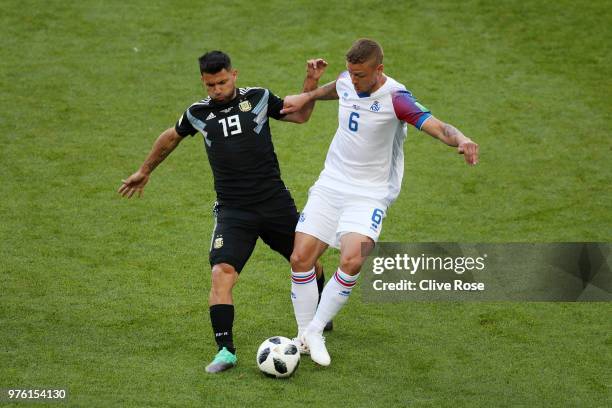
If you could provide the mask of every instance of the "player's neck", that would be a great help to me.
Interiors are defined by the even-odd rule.
[[[229,103],[233,101],[237,97],[238,91],[236,87],[234,87],[233,93],[231,97],[226,101],[223,103]]]
[[[234,88],[232,96],[226,100],[219,101],[217,100],[213,100],[213,102],[219,106],[222,106],[230,103],[236,99],[238,92],[237,88]]]
[[[383,73],[380,78],[375,85],[370,91],[369,93],[372,94],[376,92],[379,89],[386,83],[387,78]]]

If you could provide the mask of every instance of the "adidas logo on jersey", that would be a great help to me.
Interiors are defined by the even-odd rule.
[[[211,112],[206,119],[206,120],[210,120],[215,118],[216,116],[217,115],[213,115],[215,114]]]

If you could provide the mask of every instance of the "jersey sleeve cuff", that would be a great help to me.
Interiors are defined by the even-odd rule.
[[[416,128],[420,130],[425,122],[432,116],[431,113],[424,113],[419,119],[415,125]]]

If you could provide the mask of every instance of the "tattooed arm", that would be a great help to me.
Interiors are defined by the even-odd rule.
[[[457,147],[458,153],[463,154],[467,164],[473,165],[478,164],[479,146],[452,125],[443,122],[432,116],[422,124],[421,130],[438,139],[450,146]]]
[[[336,80],[326,84],[318,88],[313,91],[309,92],[311,98],[315,100],[335,100],[339,99],[336,89]]]
[[[122,184],[118,191],[118,193],[125,197],[130,198],[136,193],[141,196],[144,188],[147,183],[151,173],[179,144],[182,138],[173,127],[166,130],[158,137],[154,144],[152,149],[140,169],[125,180],[122,180]]]
[[[301,110],[304,106],[317,100],[330,100],[339,99],[336,89],[336,81],[333,81],[314,90],[296,95],[292,95],[284,97],[284,105],[281,113],[288,114]]]

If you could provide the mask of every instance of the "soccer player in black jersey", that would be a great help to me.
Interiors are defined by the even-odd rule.
[[[308,121],[314,106],[313,102],[297,112],[285,115],[280,113],[284,101],[265,88],[236,88],[237,71],[232,68],[229,56],[221,51],[211,51],[199,58],[201,78],[208,92],[208,97],[190,106],[181,116],[175,126],[164,131],[155,142],[151,151],[140,169],[125,180],[117,192],[130,199],[136,192],[140,196],[152,172],[176,147],[186,136],[201,133],[214,178],[217,201],[213,212],[216,218],[210,249],[210,264],[212,268],[212,281],[209,299],[211,321],[219,353],[206,368],[206,372],[217,373],[233,367],[237,360],[232,335],[234,312],[232,290],[259,237],[269,246],[289,260],[293,247],[295,228],[299,215],[292,197],[282,181],[278,162],[272,142],[268,118],[298,123]],[[327,64],[322,58],[307,61],[307,74],[304,84],[304,92],[315,90]],[[323,287],[322,269],[319,264],[319,289]]]

